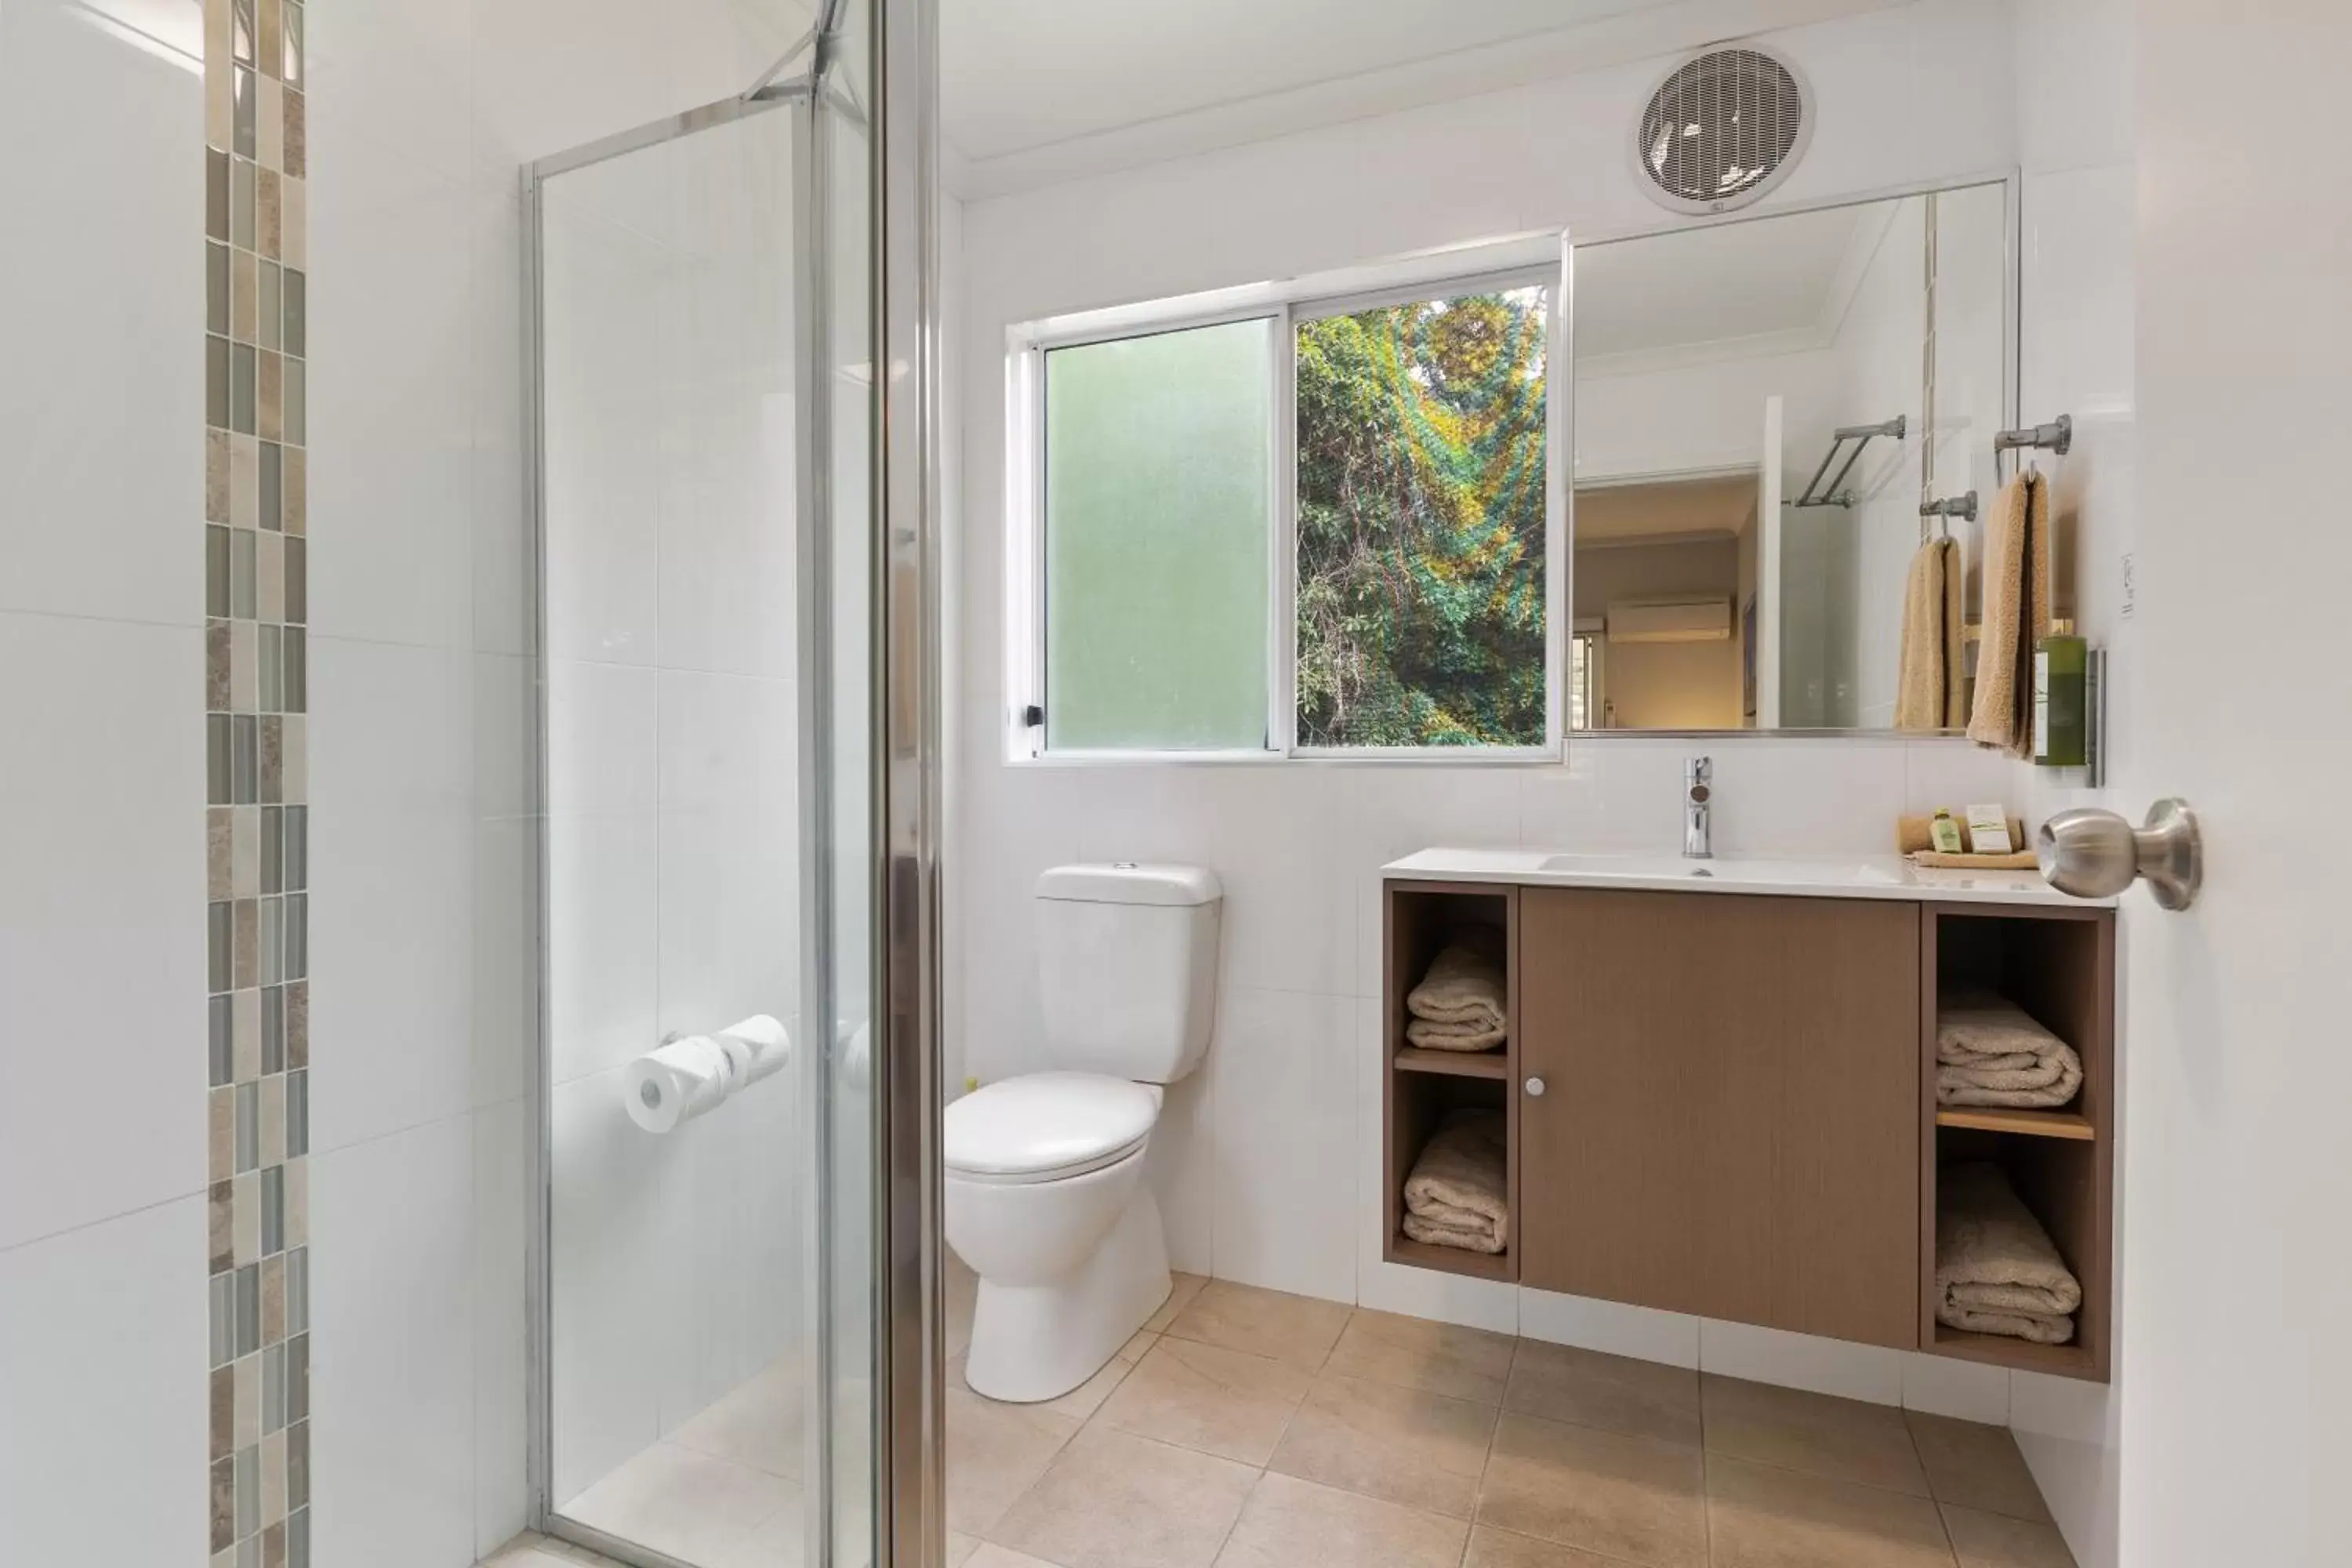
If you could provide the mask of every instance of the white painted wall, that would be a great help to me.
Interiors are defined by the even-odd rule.
[[[1380,1262],[1378,867],[1430,844],[1659,849],[1677,844],[1683,742],[1616,739],[1580,743],[1564,767],[1304,765],[1076,768],[1008,764],[1002,756],[1003,339],[1007,325],[1058,313],[1317,271],[1484,237],[1562,228],[1594,236],[1657,223],[1615,150],[1655,68],[1643,63],[965,206],[961,393],[963,464],[955,852],[962,931],[954,1048],[983,1079],[1043,1068],[1031,891],[1039,870],[1071,859],[1174,858],[1214,867],[1227,888],[1220,1020],[1205,1067],[1170,1094],[1150,1159],[1178,1266],[1278,1289],[1588,1342],[1643,1341],[1701,1363],[1824,1384],[1997,1420],[2008,1415],[2010,1381],[2000,1372],[1648,1314],[1629,1321],[1600,1307]],[[1805,68],[1828,106],[1810,157],[1783,190],[1790,201],[1999,170],[2015,157],[2008,5],[1930,1],[1775,37]],[[1883,850],[1899,811],[2000,794],[2017,781],[2012,764],[1949,742],[1755,740],[1715,741],[1718,847],[1732,851]]]

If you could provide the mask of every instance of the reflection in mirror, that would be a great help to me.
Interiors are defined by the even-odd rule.
[[[1575,730],[1949,730],[1964,726],[1982,522],[1997,488],[1991,443],[2011,405],[2008,187],[1992,184],[1578,247],[1574,257],[1575,473],[1573,635],[1569,707]],[[1927,515],[1923,507],[1973,493],[1978,517]],[[1906,651],[1906,591],[1917,597],[1907,635],[1934,644]]]

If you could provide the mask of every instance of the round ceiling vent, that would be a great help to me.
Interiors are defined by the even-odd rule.
[[[1633,153],[1643,187],[1653,199],[1678,211],[1706,213],[1730,211],[1759,200],[1792,170],[1810,140],[1812,125],[1811,94],[1794,65],[1757,47],[1738,46],[1709,49],[1677,65],[1653,94],[1636,126]]]

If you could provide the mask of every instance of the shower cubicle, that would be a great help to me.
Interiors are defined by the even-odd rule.
[[[934,809],[927,500],[929,367],[928,5],[906,0],[823,0],[807,36],[740,95],[538,162],[527,173],[540,552],[541,1222],[536,1227],[533,1483],[541,1528],[646,1568],[918,1562],[938,1537],[931,831]]]

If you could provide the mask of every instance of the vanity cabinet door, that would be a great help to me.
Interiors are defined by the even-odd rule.
[[[1879,1344],[1916,1347],[1919,1290],[1920,951],[1917,906],[1890,901],[1528,888],[1521,902],[1521,1280],[1537,1288]]]

